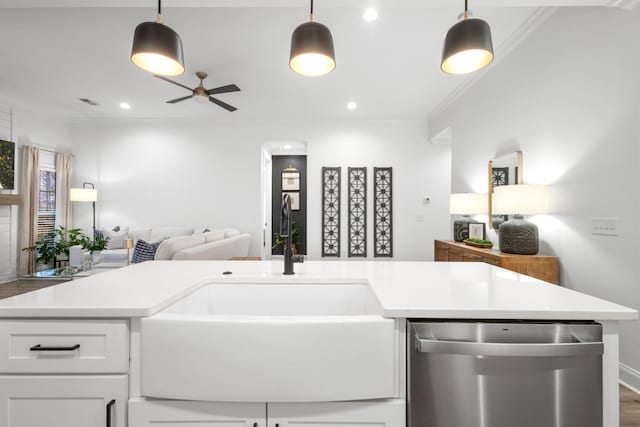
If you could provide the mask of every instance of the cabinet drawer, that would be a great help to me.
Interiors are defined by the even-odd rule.
[[[26,376],[13,375],[0,377],[0,427],[126,427],[125,420],[128,384],[126,375],[74,376],[60,376],[56,375],[38,376],[32,375]]]
[[[50,319],[24,320],[13,319],[0,321],[0,373],[124,373],[128,371],[129,351],[128,321],[122,319],[110,320],[70,320]]]

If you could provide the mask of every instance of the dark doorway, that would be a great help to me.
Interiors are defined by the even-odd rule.
[[[276,233],[280,233],[281,207],[281,202],[284,192],[292,193],[292,197],[298,197],[299,209],[291,211],[294,225],[298,230],[298,234],[295,239],[298,254],[307,254],[306,244],[307,240],[307,217],[306,213],[307,201],[307,155],[278,156],[274,155],[272,158],[272,234],[273,244],[276,245]],[[288,173],[294,175],[286,175],[294,177],[296,172],[299,174],[299,186],[294,185],[283,191],[283,173]],[[283,251],[282,244],[272,249],[272,255],[282,255]]]

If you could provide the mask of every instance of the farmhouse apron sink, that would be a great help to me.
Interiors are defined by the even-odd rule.
[[[142,394],[148,397],[195,400],[250,402],[298,402],[355,400],[394,397],[395,363],[394,319],[383,319],[378,299],[367,284],[305,283],[233,283],[229,284],[208,284],[153,316],[142,319],[141,339],[142,345]]]

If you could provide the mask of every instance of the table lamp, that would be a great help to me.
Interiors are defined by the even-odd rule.
[[[548,194],[546,185],[534,185],[522,184],[520,185],[512,185],[498,186],[494,188],[493,203],[493,211],[497,214],[513,215],[512,219],[501,224],[499,228],[499,249],[503,252],[515,254],[533,255],[539,252],[539,240],[538,229],[536,225],[524,219],[522,215],[529,215],[544,214],[548,212]]]
[[[95,237],[96,226],[95,221],[96,216],[95,213],[95,203],[97,200],[97,191],[94,184],[88,182],[84,182],[82,188],[70,188],[69,199],[72,201],[88,202],[92,202],[93,214],[93,236],[95,240]]]
[[[463,215],[463,217],[453,222],[453,236],[454,240],[460,242],[469,237],[469,223],[474,222],[469,215],[487,214],[488,210],[487,199],[487,195],[483,193],[455,193],[450,195],[449,200],[449,213],[452,215]]]
[[[126,265],[129,265],[130,263],[130,255],[129,257],[130,251],[133,247],[134,249],[134,240],[132,239],[126,239],[125,242],[125,247],[127,250],[127,258]]]

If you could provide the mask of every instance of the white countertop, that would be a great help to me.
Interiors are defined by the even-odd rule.
[[[203,285],[210,283],[253,283],[257,282],[314,283],[370,283],[382,306],[385,317],[428,318],[599,320],[632,320],[638,318],[638,311],[483,263],[323,261],[312,261],[295,265],[296,275],[282,276],[283,261],[154,261],[129,266],[9,298],[0,300],[0,317],[80,317],[103,318],[144,317],[152,315]],[[231,275],[222,275],[226,271],[232,271]]]

